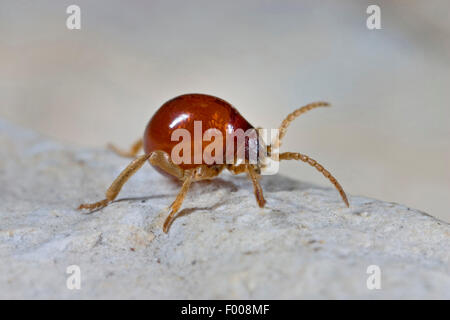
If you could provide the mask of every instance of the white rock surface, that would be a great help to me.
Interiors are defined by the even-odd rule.
[[[158,174],[149,166],[145,166],[125,186],[117,201],[104,209],[89,215],[74,210],[79,203],[101,199],[105,190],[128,161],[102,149],[94,150],[78,149],[47,140],[36,134],[0,121],[0,298],[289,298],[450,298],[450,226],[424,213],[396,204],[351,195],[351,209],[345,208],[335,190],[320,188],[279,176],[263,177],[263,184],[268,205],[263,210],[256,206],[251,185],[244,176],[236,177],[226,175],[209,183],[198,183],[194,185],[168,235],[162,233],[161,226],[166,214],[165,210],[177,194],[179,187]],[[68,265],[79,265],[81,272],[81,290],[69,290],[66,286]],[[368,265],[378,265],[381,270],[381,290],[369,290],[366,285]]]

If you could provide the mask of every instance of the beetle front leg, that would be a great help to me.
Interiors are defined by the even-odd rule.
[[[186,195],[193,180],[194,175],[196,170],[192,170],[186,177],[184,181],[181,189],[173,203],[171,204],[170,208],[170,212],[163,225],[163,230],[166,234],[167,233],[169,228],[172,223],[176,213],[177,213],[181,206]]]
[[[255,197],[259,207],[263,208],[265,206],[266,202],[266,201],[263,195],[263,191],[261,186],[259,183],[259,174],[255,171],[253,166],[252,165],[248,165],[246,166],[247,172],[253,184]]]

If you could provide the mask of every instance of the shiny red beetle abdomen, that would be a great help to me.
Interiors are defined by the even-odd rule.
[[[194,121],[201,121],[202,127],[202,136],[207,129],[214,128],[220,131],[224,138],[228,132],[240,129],[244,131],[255,128],[230,104],[219,98],[213,96],[202,94],[186,94],[174,98],[168,101],[161,106],[149,121],[145,131],[143,140],[145,153],[149,153],[153,151],[160,150],[165,152],[170,155],[174,146],[180,142],[171,140],[172,134],[176,129],[182,128],[188,130],[192,136],[191,158],[191,163],[183,163],[179,165],[182,169],[190,169],[200,165],[194,163]],[[212,142],[201,140],[202,152],[207,145]],[[225,160],[225,142],[224,144],[223,155]]]

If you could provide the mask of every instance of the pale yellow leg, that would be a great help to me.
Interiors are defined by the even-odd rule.
[[[169,228],[173,221],[175,215],[178,211],[179,210],[188,191],[194,176],[195,172],[194,169],[193,171],[189,173],[186,177],[184,181],[181,189],[179,193],[174,201],[170,207],[170,212],[163,225],[163,230],[166,234],[167,233]]]
[[[130,150],[126,151],[122,150],[118,148],[114,145],[112,144],[108,144],[108,148],[117,154],[123,157],[134,158],[135,158],[143,146],[143,139],[141,138],[133,144],[130,148]]]
[[[156,151],[153,151],[151,156],[149,159],[150,162],[153,166],[158,167],[162,170],[166,172],[176,178],[183,180],[184,176],[184,170],[172,162],[170,155],[163,151],[158,150],[154,150]]]
[[[95,203],[87,204],[81,204],[78,208],[78,210],[87,209],[91,210],[101,208],[106,206],[115,199],[123,186],[131,176],[139,170],[142,166],[149,158],[152,154],[148,154],[139,157],[132,161],[120,174],[113,182],[106,192],[106,199],[99,201]]]
[[[247,166],[246,164],[242,164],[236,165],[229,164],[228,166],[227,164],[227,168],[232,174],[237,175],[243,173],[247,171]]]
[[[300,160],[314,167],[326,177],[333,184],[340,194],[343,201],[349,208],[349,203],[346,195],[342,187],[334,176],[315,160],[306,155],[298,153],[287,152],[279,154],[279,160]]]
[[[254,170],[253,166],[249,165],[247,167],[246,165],[247,171],[247,172],[253,184],[254,189],[254,193],[259,207],[263,208],[265,206],[266,200],[264,199],[263,192],[262,188],[259,183],[259,174]]]

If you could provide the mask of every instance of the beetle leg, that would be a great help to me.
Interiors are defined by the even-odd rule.
[[[230,164],[226,166],[228,167],[227,168],[233,175],[237,175],[242,173],[246,171],[246,165],[244,164],[237,165]]]
[[[293,120],[303,114],[310,110],[320,107],[329,106],[329,103],[325,102],[315,102],[304,106],[294,111],[287,116],[282,122],[279,128],[279,136],[278,140],[275,144],[275,148],[279,147],[281,145],[281,141],[284,136],[286,133],[288,127]]]
[[[259,174],[254,170],[253,166],[249,165],[246,166],[247,172],[253,184],[255,197],[259,207],[263,208],[266,202],[265,198],[264,200],[263,192],[262,188],[259,183]]]
[[[177,165],[172,162],[169,155],[165,152],[160,150],[157,150],[153,151],[151,156],[149,159],[150,162],[153,166],[158,167],[162,170],[166,172],[170,175],[182,180],[184,179],[185,171]]]
[[[171,204],[170,208],[170,212],[163,225],[163,230],[166,234],[167,233],[169,228],[173,221],[175,215],[178,211],[179,210],[188,191],[194,176],[195,172],[195,170],[193,170],[189,172],[184,181],[181,189],[173,203]]]
[[[128,151],[125,151],[116,147],[116,146],[112,144],[108,144],[108,148],[120,156],[124,157],[135,158],[139,152],[142,148],[143,144],[143,139],[141,138],[132,145]]]
[[[134,173],[136,173],[149,158],[151,156],[151,152],[150,154],[140,156],[131,162],[119,175],[113,182],[106,192],[106,199],[102,200],[95,203],[87,204],[81,204],[78,208],[78,210],[85,209],[93,210],[94,209],[102,208],[106,206],[115,199],[123,186]]]
[[[342,187],[334,176],[315,160],[304,154],[288,152],[284,152],[279,155],[279,160],[300,160],[314,167],[326,177],[333,184],[340,194],[342,199],[348,208],[349,207],[349,203],[346,195]]]

